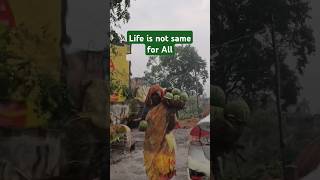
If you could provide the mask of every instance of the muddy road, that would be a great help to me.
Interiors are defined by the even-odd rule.
[[[128,152],[119,152],[119,150],[115,151],[111,151],[110,156],[110,174],[111,180],[128,180],[126,179],[135,180],[147,180],[145,171],[143,163],[143,150],[144,132],[140,132],[137,130],[132,130],[133,137],[136,143],[134,151]],[[187,146],[188,135],[191,129],[184,129],[183,128],[174,130],[174,134],[176,139],[177,146],[176,153],[176,164],[177,176],[175,176],[174,180],[187,180],[187,164],[186,166],[187,161],[188,145]]]

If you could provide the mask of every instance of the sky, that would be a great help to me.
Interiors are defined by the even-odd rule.
[[[95,50],[103,50],[106,46],[106,35],[107,37],[106,18],[107,18],[106,11],[107,7],[105,6],[106,2],[105,0],[98,0],[90,1],[90,5],[88,5],[89,0],[67,0],[67,8],[68,10],[66,18],[66,27],[68,36],[71,38],[72,42],[70,46],[65,47],[67,53],[71,53],[75,52],[79,50],[88,50],[86,49]]]
[[[209,72],[210,60],[210,0],[145,0],[132,0],[129,10],[131,18],[127,24],[123,24],[119,32],[126,35],[127,30],[193,30],[193,42],[191,45],[195,47],[201,57],[206,60],[208,73]],[[132,54],[127,56],[132,63],[131,69],[134,77],[140,77],[144,76],[144,71],[147,70],[146,64],[148,60],[148,56],[145,55],[144,44],[136,44],[132,46]],[[206,95],[210,95],[210,90],[209,85],[210,79],[208,79],[205,88]]]
[[[125,34],[127,30],[140,29],[148,30],[160,29],[158,30],[191,29],[194,33],[194,45],[198,51],[199,55],[209,62],[210,52],[209,45],[210,37],[210,0],[132,0],[131,6],[129,10],[131,17],[130,21],[122,27],[121,31]],[[101,6],[107,1],[103,0],[97,0],[90,2],[90,7],[87,0],[68,0],[67,29],[67,33],[72,39],[72,44],[67,48],[67,52],[73,52],[82,49],[86,49],[103,50],[106,42],[105,35],[106,37],[106,6]],[[307,66],[304,75],[300,77],[300,83],[303,88],[301,92],[300,99],[305,98],[309,101],[311,109],[313,113],[320,113],[320,32],[320,0],[310,0],[312,8],[310,12],[312,19],[310,23],[314,31],[314,35],[316,40],[316,51],[313,55],[309,57],[310,62]],[[144,45],[134,45],[132,49],[132,54],[127,58],[132,61],[132,65],[133,76],[139,77],[143,76],[143,73],[146,68],[146,64],[148,57],[144,55]],[[209,82],[206,85],[206,91],[209,95]]]
[[[318,0],[311,0],[311,6],[312,8],[310,12],[310,16],[312,17],[310,24],[314,31],[314,35],[316,42],[316,50],[315,54],[309,57],[310,62],[307,66],[304,75],[300,77],[300,83],[303,88],[300,98],[306,98],[309,102],[312,113],[320,113],[320,1]]]

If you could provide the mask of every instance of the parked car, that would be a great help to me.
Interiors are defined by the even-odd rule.
[[[210,178],[210,115],[208,115],[197,123],[197,124],[190,132],[188,155],[187,165],[188,177],[189,180],[209,180]]]

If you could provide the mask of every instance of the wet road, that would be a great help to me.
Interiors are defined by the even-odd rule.
[[[145,171],[143,164],[143,150],[144,132],[140,132],[137,130],[133,130],[132,135],[133,133],[134,140],[136,141],[135,150],[130,153],[128,152],[118,152],[120,151],[111,152],[110,157],[111,157],[110,174],[111,180],[128,180],[126,179],[135,180],[147,180],[146,176]],[[187,142],[188,136],[190,129],[176,129],[174,132],[176,140],[177,145],[176,156],[176,164],[177,176],[172,180],[187,180],[187,173],[186,168],[188,148],[187,147]]]

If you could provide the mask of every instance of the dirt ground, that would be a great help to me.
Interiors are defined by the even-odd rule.
[[[143,150],[144,132],[140,132],[137,130],[132,130],[132,132],[135,142],[136,140],[135,150],[128,152],[111,151],[110,158],[111,158],[110,163],[110,174],[111,180],[123,180],[127,179],[134,180],[147,180],[146,176],[145,171],[143,164]],[[177,145],[176,156],[176,165],[177,175],[173,180],[187,180],[187,170],[186,168],[188,148],[187,144],[188,136],[190,131],[190,127],[194,127],[196,120],[190,120],[188,121],[184,121],[180,123],[181,128],[174,130]]]

